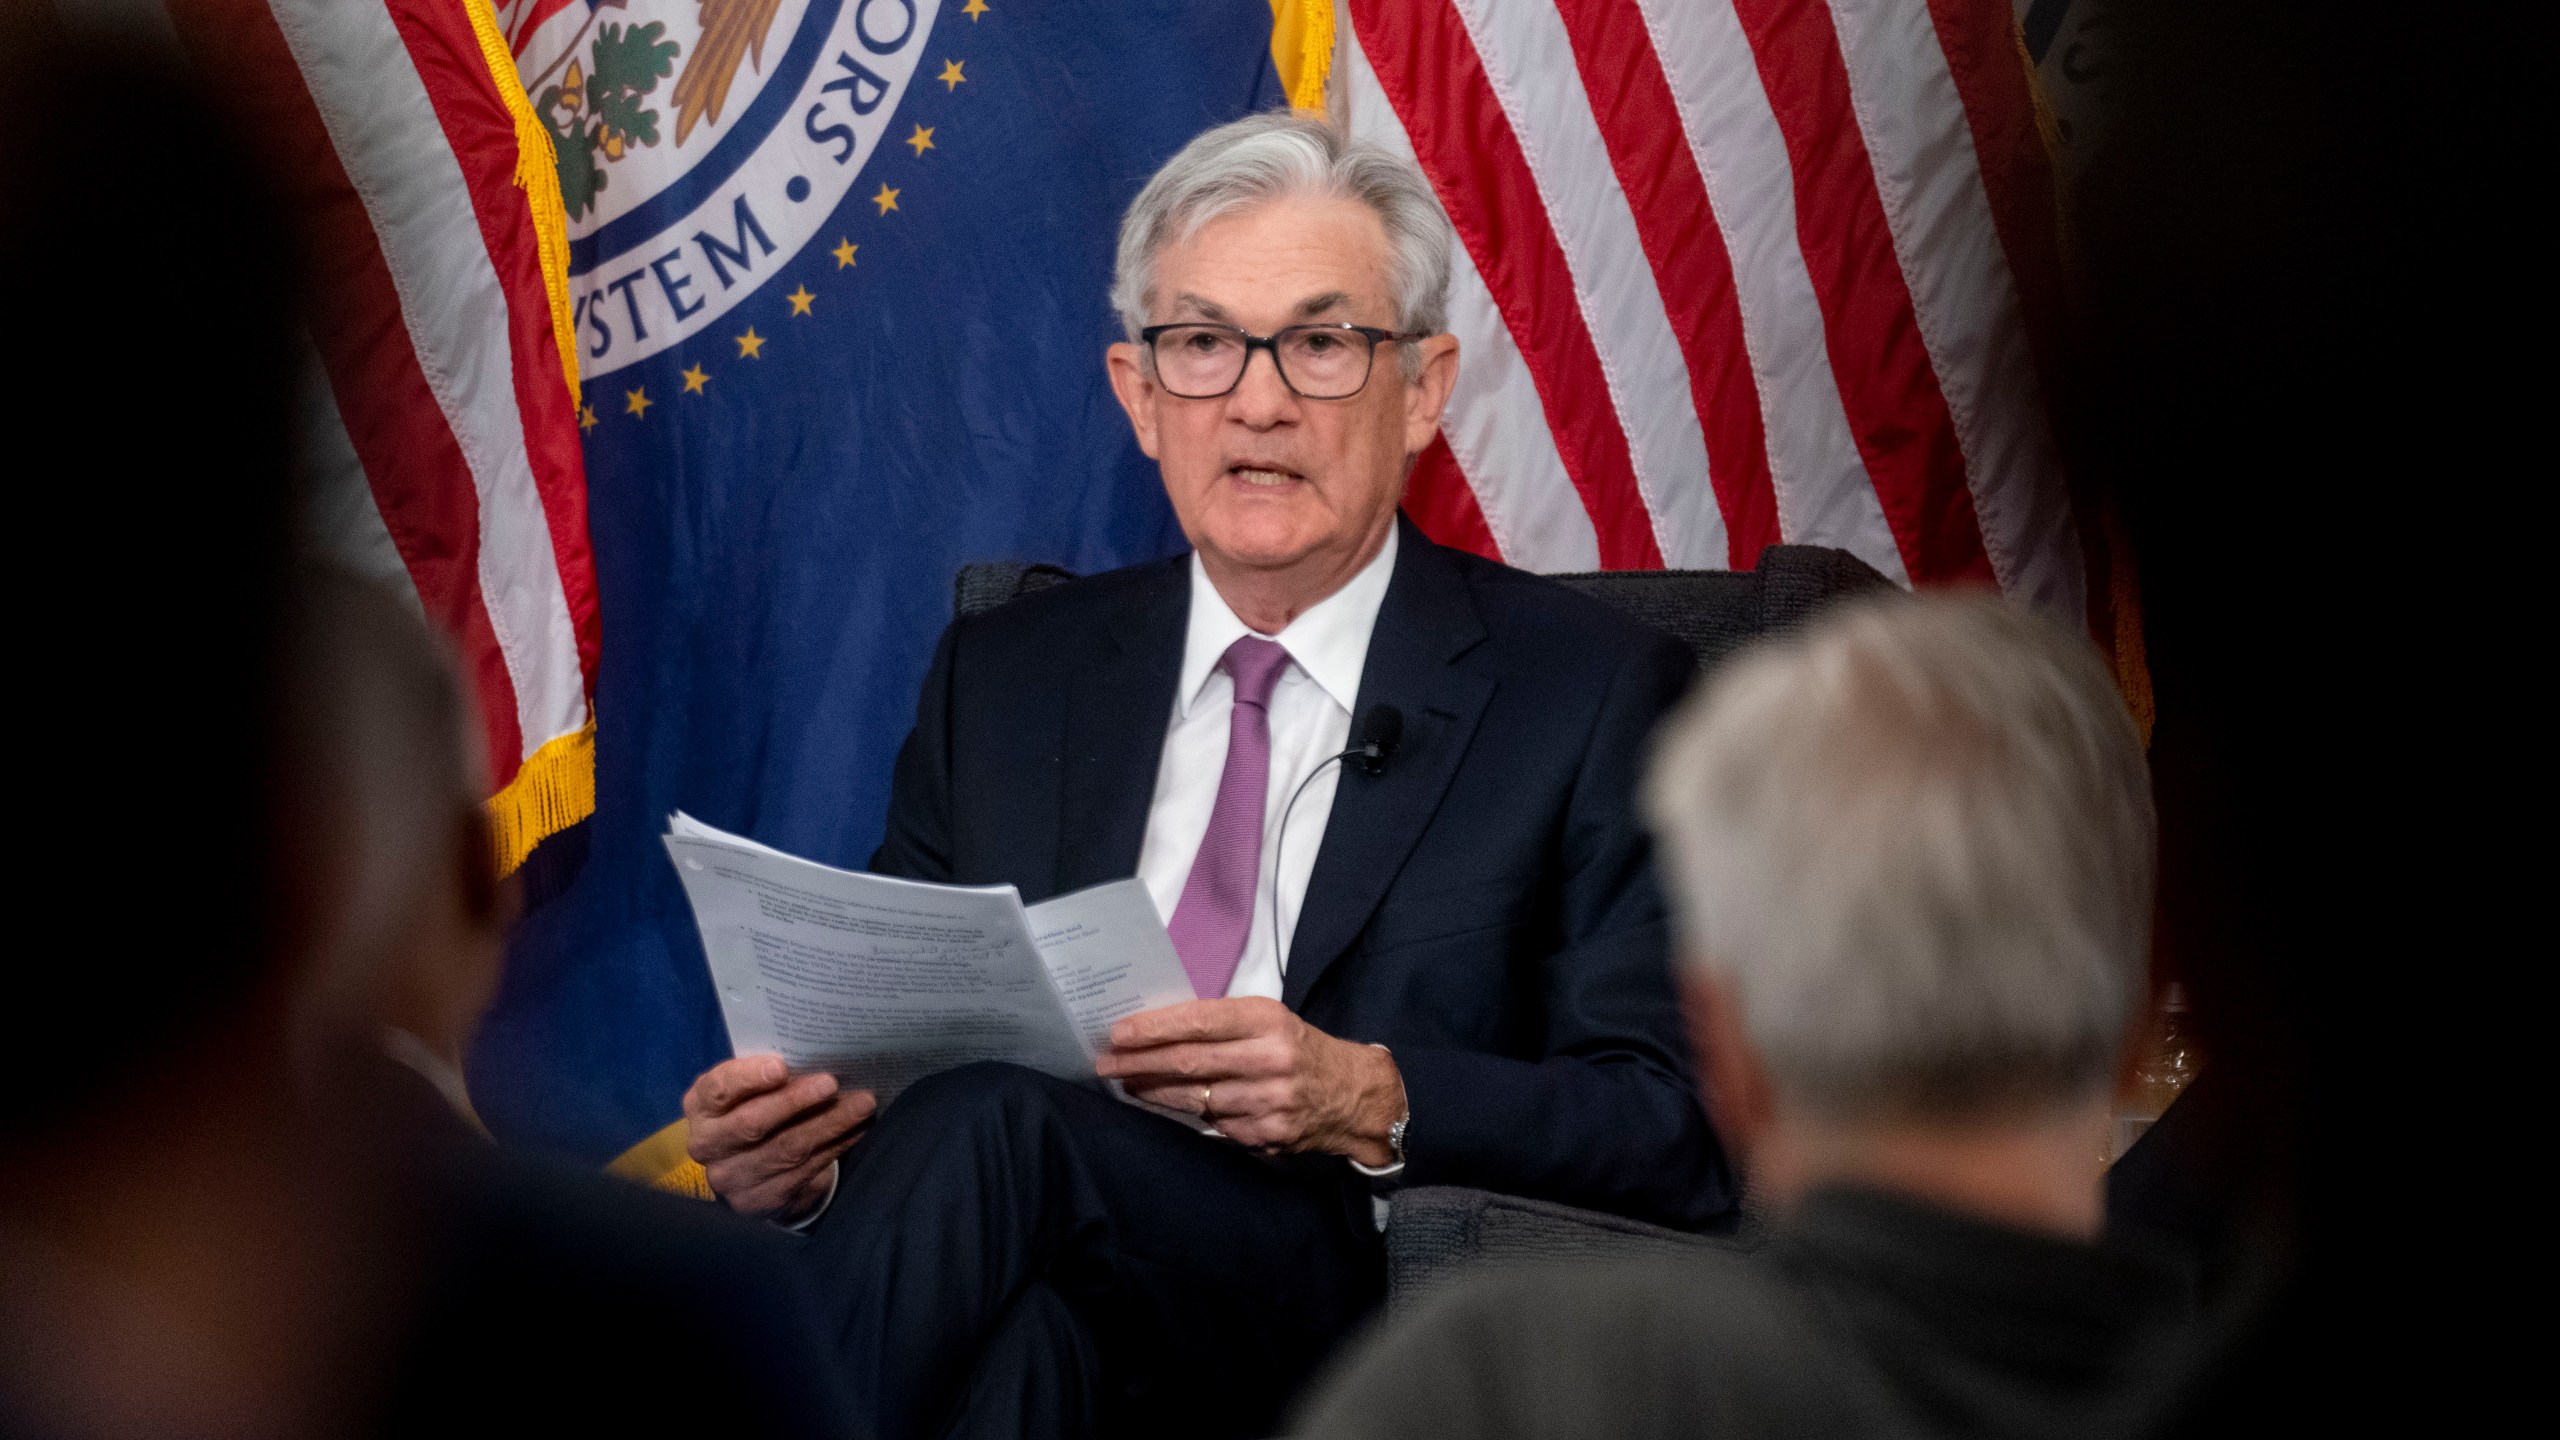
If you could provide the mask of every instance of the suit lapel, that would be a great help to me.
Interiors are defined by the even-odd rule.
[[[1486,636],[1465,580],[1445,553],[1399,516],[1401,530],[1396,568],[1374,629],[1354,716],[1354,741],[1361,720],[1375,704],[1392,705],[1404,714],[1404,732],[1398,751],[1379,775],[1369,776],[1350,764],[1341,779],[1288,953],[1283,1000],[1300,1009],[1325,971],[1347,950],[1377,907],[1441,802],[1495,687],[1491,678],[1460,668],[1456,662]]]
[[[1186,561],[1173,561],[1114,616],[1096,660],[1072,678],[1067,687],[1054,894],[1136,874],[1187,633],[1190,570]]]

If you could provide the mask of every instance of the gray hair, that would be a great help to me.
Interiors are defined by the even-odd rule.
[[[1397,330],[1434,335],[1445,329],[1453,231],[1425,176],[1414,163],[1370,142],[1354,139],[1322,120],[1280,111],[1247,117],[1203,132],[1166,163],[1133,200],[1120,229],[1111,299],[1129,340],[1136,341],[1154,300],[1155,263],[1165,246],[1187,239],[1213,219],[1278,198],[1310,194],[1358,201],[1379,216],[1388,241],[1390,286]],[[1409,346],[1402,351],[1408,379],[1419,373],[1419,355]]]
[[[1643,798],[1659,837],[1685,955],[1727,981],[1781,1100],[1832,1122],[1964,1117],[2085,1100],[2104,1091],[2146,988],[2156,826],[2142,744],[2103,664],[2087,641],[1991,594],[1938,594],[1847,605],[1792,639],[1766,643],[1734,661],[1682,705],[1660,737]]]

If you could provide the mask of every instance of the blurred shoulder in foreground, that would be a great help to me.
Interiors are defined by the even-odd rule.
[[[1985,1436],[2108,1433],[2146,1413],[2187,1336],[2188,1288],[2184,1270],[2164,1254],[2078,1245],[1981,1223],[1877,1191],[1840,1188],[1817,1193],[1757,1252],[1487,1275],[1432,1296],[1384,1332],[1336,1375],[1295,1432],[1328,1440],[1506,1440],[1581,1434],[1656,1440],[1738,1436],[1860,1436],[1930,1432]]]
[[[710,1207],[574,1167],[503,1150],[465,1126],[431,1084],[387,1062],[371,1076],[384,1139],[397,1144],[395,1198],[386,1214],[422,1280],[381,1412],[380,1433],[437,1437],[479,1432],[490,1426],[557,1429],[561,1433],[676,1433],[833,1437],[859,1433],[818,1340],[819,1324],[783,1238]]]
[[[1851,1437],[1882,1432],[1885,1409],[1846,1365],[1805,1367],[1795,1357],[1821,1351],[1812,1343],[1817,1323],[1797,1297],[1744,1256],[1711,1254],[1669,1262],[1646,1261],[1587,1268],[1544,1267],[1482,1277],[1435,1294],[1385,1330],[1333,1379],[1296,1432],[1326,1438],[1461,1436],[1491,1440],[1585,1434],[1641,1440],[1804,1431]]]

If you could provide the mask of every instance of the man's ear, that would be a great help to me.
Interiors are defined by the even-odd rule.
[[[1405,448],[1409,458],[1427,448],[1437,433],[1457,375],[1459,342],[1456,336],[1444,333],[1411,343],[1422,357],[1421,373],[1417,379],[1406,387]]]
[[[1775,1098],[1763,1063],[1742,1025],[1739,1001],[1728,984],[1702,964],[1683,963],[1679,976],[1682,1005],[1698,1066],[1703,1099],[1709,1118],[1737,1163],[1748,1169],[1751,1155],[1774,1125]]]
[[[1143,349],[1134,343],[1120,342],[1109,346],[1106,355],[1107,372],[1116,397],[1128,416],[1141,451],[1151,459],[1159,458],[1156,407],[1159,392],[1146,370]]]

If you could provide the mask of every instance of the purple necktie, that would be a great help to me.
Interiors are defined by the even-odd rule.
[[[1249,635],[1234,641],[1219,662],[1234,683],[1229,745],[1210,821],[1167,930],[1199,998],[1223,998],[1240,962],[1253,919],[1263,837],[1270,756],[1268,704],[1279,677],[1291,656],[1276,642]]]

